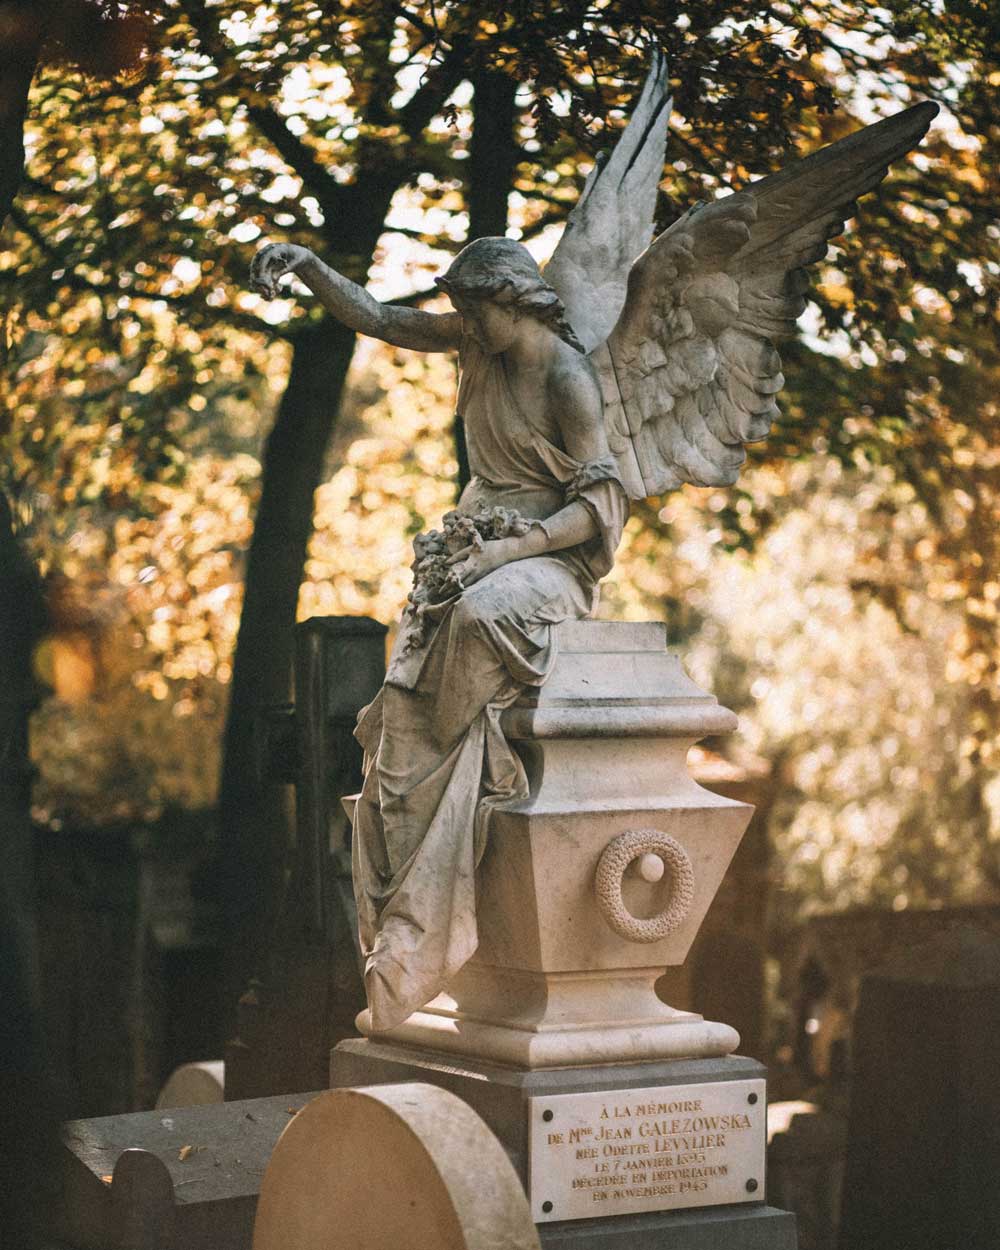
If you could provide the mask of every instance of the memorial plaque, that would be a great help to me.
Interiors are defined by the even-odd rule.
[[[766,1135],[766,1083],[762,1078],[531,1098],[529,1102],[529,1200],[535,1222],[599,1217],[763,1200]]]

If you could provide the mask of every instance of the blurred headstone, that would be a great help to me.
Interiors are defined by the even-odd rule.
[[[296,627],[295,707],[271,709],[265,729],[262,768],[275,780],[296,783],[296,841],[287,893],[265,967],[239,1001],[238,1037],[226,1047],[226,1099],[230,1100],[318,1088],[326,1084],[329,1049],[341,1039],[355,1035],[354,1018],[365,1005],[350,866],[350,826],[339,800],[361,787],[362,750],[353,735],[359,711],[378,694],[385,672],[385,627],[372,619],[356,617],[310,618]]]
[[[796,1217],[800,1250],[836,1250],[837,1245],[846,1142],[846,1121],[842,1115],[802,1101],[772,1104],[768,1110],[769,1129],[776,1120],[775,1131],[768,1144],[767,1199],[776,1206],[793,1212]]]
[[[1000,1243],[1000,939],[964,927],[944,935],[864,978],[854,1030],[854,1066],[840,1250],[986,1250]]]
[[[183,1064],[171,1074],[157,1098],[156,1109],[174,1108],[214,1104],[224,1102],[224,1064],[221,1060]]]
[[[102,826],[55,822],[34,826],[38,937],[47,1074],[56,1091],[62,1115],[75,1118],[119,1114],[153,1106],[169,1074],[182,1064],[222,1054],[225,1039],[219,990],[221,962],[217,903],[197,890],[197,874],[205,859],[214,820],[210,812],[172,810],[151,824],[124,823]]]

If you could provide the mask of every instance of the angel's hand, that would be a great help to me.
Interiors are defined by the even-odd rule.
[[[265,245],[256,254],[250,267],[250,283],[252,288],[267,298],[274,298],[277,294],[277,283],[286,274],[295,272],[301,265],[313,255],[309,249],[293,244],[279,243]]]
[[[485,541],[480,549],[471,545],[457,552],[448,559],[447,564],[452,567],[459,577],[464,587],[468,587],[518,557],[515,541],[507,539]]]

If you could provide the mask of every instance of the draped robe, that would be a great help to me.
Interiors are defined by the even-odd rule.
[[[500,729],[500,715],[527,686],[541,686],[554,664],[553,624],[590,615],[596,606],[598,580],[610,571],[629,507],[612,455],[584,463],[566,454],[557,422],[542,412],[523,413],[512,395],[504,355],[488,355],[469,339],[463,340],[458,409],[464,420],[472,479],[462,495],[457,511],[470,515],[499,504],[541,525],[575,498],[583,502],[596,521],[596,536],[578,546],[509,563],[442,603],[424,609],[432,621],[421,645],[415,645],[413,609],[404,614],[380,695],[361,713],[356,734],[365,751],[365,779],[354,820],[353,869],[368,1002],[374,1032],[390,1029],[439,993],[477,948],[475,871],[486,844],[490,812],[499,804],[528,795],[523,765]]]

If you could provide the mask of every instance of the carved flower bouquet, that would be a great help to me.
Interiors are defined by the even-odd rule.
[[[448,563],[452,557],[467,548],[481,549],[486,541],[523,536],[531,526],[532,521],[514,510],[497,506],[467,516],[452,510],[443,516],[443,530],[431,530],[415,537],[413,543],[415,558],[412,566],[414,585],[408,597],[408,612],[413,623],[406,645],[407,649],[417,648],[426,641],[430,625],[425,616],[426,609],[460,594],[464,589],[458,567]]]

